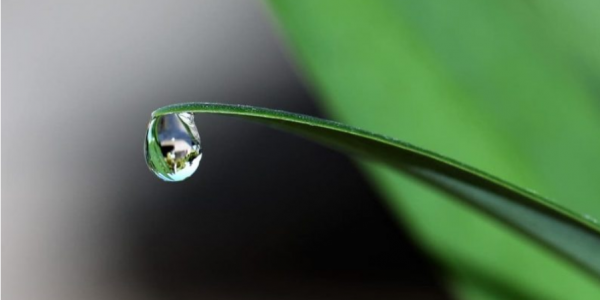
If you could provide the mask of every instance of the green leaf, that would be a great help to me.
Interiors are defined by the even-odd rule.
[[[476,166],[522,186],[531,187],[551,197],[563,205],[590,215],[600,215],[600,158],[600,104],[597,87],[600,83],[600,40],[595,33],[600,31],[600,1],[517,0],[470,0],[436,1],[410,0],[336,1],[309,0],[297,1],[277,0],[270,3],[307,77],[319,93],[326,109],[338,119],[366,128],[402,138]],[[447,270],[448,280],[459,297],[473,299],[519,298],[502,295],[503,290],[511,290],[514,295],[539,299],[600,299],[600,285],[589,276],[576,270],[525,239],[450,201],[443,201],[446,196],[382,168],[367,165],[366,169],[398,215],[406,221],[416,238]]]
[[[186,103],[168,106],[158,109],[152,114],[155,118],[165,114],[187,112],[219,114],[245,118],[298,134],[356,155],[368,158],[394,168],[435,187],[453,196],[451,199],[459,200],[514,228],[551,249],[600,279],[600,261],[597,256],[600,251],[600,227],[583,216],[569,211],[542,197],[471,167],[451,159],[384,135],[377,134],[336,122],[288,112],[248,106],[207,103]]]

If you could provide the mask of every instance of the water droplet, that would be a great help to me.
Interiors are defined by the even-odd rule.
[[[148,125],[144,147],[147,166],[160,178],[166,181],[174,182],[181,181],[189,177],[195,172],[199,165],[202,155],[200,143],[200,137],[194,121],[194,115],[191,113],[180,113],[160,116],[152,119]]]

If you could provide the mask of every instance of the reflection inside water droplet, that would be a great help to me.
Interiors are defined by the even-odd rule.
[[[172,182],[181,181],[191,176],[197,169],[202,156],[200,142],[200,137],[194,121],[194,116],[191,112],[165,115],[154,118],[149,122],[144,146],[146,161],[149,168],[161,179]]]

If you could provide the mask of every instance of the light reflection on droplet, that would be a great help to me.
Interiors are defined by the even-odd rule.
[[[152,119],[148,125],[144,147],[147,166],[162,180],[173,182],[181,181],[191,176],[198,168],[202,155],[200,143],[200,137],[194,121],[194,117],[192,113],[180,113],[160,116]]]

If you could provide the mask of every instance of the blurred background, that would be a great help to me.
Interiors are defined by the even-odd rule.
[[[4,299],[359,299],[387,298],[450,299],[434,276],[438,271],[411,242],[354,164],[342,155],[299,138],[247,122],[222,117],[196,116],[204,153],[198,173],[189,180],[177,184],[161,182],[146,168],[142,148],[144,134],[151,111],[161,106],[179,102],[202,101],[247,104],[322,116],[311,94],[292,67],[265,6],[259,1],[210,0],[198,1],[40,1],[3,1],[3,91],[2,135],[3,143],[3,293]]]

